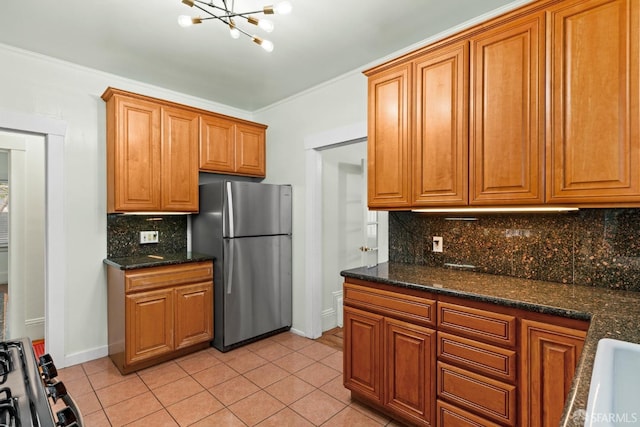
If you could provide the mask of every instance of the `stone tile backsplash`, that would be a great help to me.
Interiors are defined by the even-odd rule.
[[[187,250],[187,215],[135,215],[107,214],[107,258],[132,257],[159,254],[181,253]],[[139,231],[159,231],[159,243],[139,244]]]
[[[435,266],[472,269],[479,272],[564,283],[576,283],[593,286],[640,291],[640,209],[583,209],[577,212],[562,214],[505,214],[465,216],[423,214],[408,212],[389,212],[389,261]],[[432,236],[443,236],[443,253],[432,252]]]

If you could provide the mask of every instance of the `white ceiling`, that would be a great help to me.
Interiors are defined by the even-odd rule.
[[[244,36],[237,40],[231,39],[225,26],[214,20],[187,28],[177,26],[177,16],[181,14],[196,16],[196,11],[176,0],[6,0],[0,2],[0,43],[39,53],[110,73],[225,104],[248,111],[254,111],[338,76],[377,63],[380,59],[420,42],[446,30],[503,6],[524,2],[518,0],[291,0],[293,11],[290,15],[269,17],[276,25],[274,32],[268,35],[255,28],[255,33],[274,42],[275,50],[267,53]],[[236,0],[236,11],[258,10],[271,0]]]

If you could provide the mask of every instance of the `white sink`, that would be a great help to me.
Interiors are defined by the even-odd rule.
[[[640,344],[606,338],[600,340],[598,344],[591,378],[585,422],[585,426],[619,426],[640,425]]]

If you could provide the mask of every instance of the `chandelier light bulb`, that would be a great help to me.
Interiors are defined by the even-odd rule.
[[[253,37],[252,35],[252,40],[257,44],[261,46],[264,50],[268,52],[272,52],[274,48],[274,46],[272,42],[268,40],[265,40],[259,37],[254,35]]]
[[[292,4],[288,1],[284,1],[275,5],[274,9],[275,13],[279,14],[284,15],[291,13],[292,9]]]
[[[229,20],[229,24],[230,36],[234,39],[238,39],[240,36],[240,32],[236,26],[234,20],[232,19]]]
[[[257,26],[266,32],[270,33],[274,30],[274,26],[273,22],[270,21],[265,19],[260,19]]]
[[[263,40],[261,44],[261,46],[264,50],[268,52],[272,52],[274,48],[274,45],[271,41],[267,40]]]
[[[193,23],[192,19],[190,16],[184,15],[180,15],[178,18],[178,24],[182,27],[188,27],[192,25]]]

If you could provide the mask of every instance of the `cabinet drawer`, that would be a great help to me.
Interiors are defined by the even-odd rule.
[[[515,383],[516,379],[516,352],[513,350],[505,349],[473,340],[460,337],[448,333],[438,332],[437,351],[438,359],[464,367],[486,375],[492,376],[511,383]]]
[[[475,373],[440,362],[437,364],[437,376],[438,398],[442,399],[461,407],[478,413],[494,421],[511,426],[515,426],[516,418],[516,387]]]
[[[125,272],[125,292],[132,292],[164,287],[171,286],[209,281],[213,281],[213,266],[212,262],[203,262],[199,263],[191,263],[139,269]]]
[[[437,427],[499,427],[499,425],[469,412],[463,410],[445,402],[438,400],[437,403]]]
[[[515,347],[516,343],[516,320],[514,316],[443,302],[438,302],[438,330],[443,330],[453,332],[477,339],[494,343]]]
[[[353,284],[344,282],[344,301],[345,305],[352,306],[418,324],[429,326],[435,326],[435,312],[436,302],[433,300],[412,295],[407,295]]]

